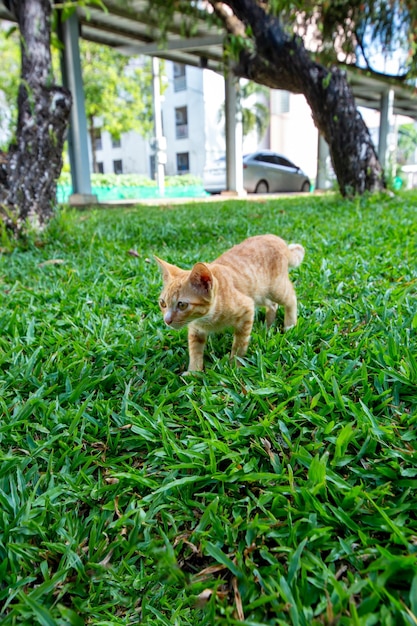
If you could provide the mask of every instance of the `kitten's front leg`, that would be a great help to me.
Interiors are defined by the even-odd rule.
[[[189,325],[188,330],[189,361],[188,372],[197,371],[203,371],[203,359],[205,346],[207,338],[207,334]]]
[[[254,320],[254,305],[252,301],[247,308],[242,309],[242,312],[240,318],[235,326],[235,331],[230,358],[232,361],[235,356],[242,357],[246,354],[249,343]]]

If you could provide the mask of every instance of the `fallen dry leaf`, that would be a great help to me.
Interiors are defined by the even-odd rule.
[[[107,568],[110,562],[111,558],[111,557],[113,553],[113,549],[111,549],[106,557],[103,558],[98,564],[103,567]]]
[[[214,590],[206,588],[197,596],[196,603],[197,608],[203,608],[209,600],[214,593],[217,598],[223,599],[228,596],[228,592],[220,590]]]
[[[237,618],[240,622],[245,620],[241,595],[238,588],[237,578],[233,576],[232,583],[235,599]]]
[[[119,479],[114,477],[105,477],[105,482],[108,484],[117,484],[119,483]]]
[[[210,577],[214,574],[227,568],[223,565],[218,564],[220,565],[215,565],[207,567],[199,572],[194,576],[195,579],[204,580]]]
[[[42,267],[48,265],[59,265],[65,263],[65,260],[61,259],[51,259],[47,260],[38,264],[39,267]]]
[[[129,255],[136,257],[140,257],[140,254],[134,249],[130,249],[128,252]]]
[[[213,590],[211,589],[205,589],[197,596],[196,603],[197,607],[201,608],[205,606],[205,605],[213,594]]]

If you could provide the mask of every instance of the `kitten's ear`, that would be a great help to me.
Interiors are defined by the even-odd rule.
[[[209,268],[203,263],[198,263],[193,266],[190,274],[189,281],[194,290],[203,295],[208,295],[211,291],[213,284],[213,276]]]
[[[175,276],[179,274],[182,270],[176,266],[169,263],[161,259],[154,255],[154,258],[161,270],[164,283]]]

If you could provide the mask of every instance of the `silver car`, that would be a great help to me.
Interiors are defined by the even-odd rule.
[[[282,155],[268,150],[260,150],[243,157],[243,184],[247,192],[252,193],[285,192],[308,192],[310,188],[310,181],[307,175],[298,167]],[[211,194],[219,193],[226,189],[226,161],[224,156],[204,169],[204,189]]]

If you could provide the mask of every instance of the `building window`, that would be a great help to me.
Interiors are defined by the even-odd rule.
[[[188,138],[188,120],[187,107],[180,107],[175,109],[176,134],[176,138],[179,139]]]
[[[154,154],[150,156],[150,176],[152,180],[155,180],[156,178],[156,158]]]
[[[174,81],[174,91],[176,92],[181,91],[186,89],[186,66],[180,63],[174,63],[173,69]]]
[[[274,115],[278,115],[290,112],[290,92],[283,90],[271,90],[271,113]]]
[[[120,148],[121,146],[121,138],[113,138],[112,136],[112,147],[115,148]]]
[[[122,174],[123,172],[123,167],[122,160],[114,160],[113,163],[113,170],[115,174]]]
[[[97,162],[97,172],[103,174],[104,172],[104,163],[102,162]]]
[[[93,130],[93,134],[94,146],[95,150],[101,150],[102,148],[102,141],[101,130],[96,128],[94,129]]]
[[[189,154],[188,152],[186,153],[177,153],[176,157],[177,163],[177,170],[178,174],[184,174],[189,172]]]

